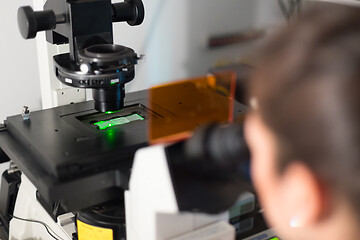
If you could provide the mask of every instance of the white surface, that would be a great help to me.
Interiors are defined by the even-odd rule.
[[[127,91],[147,88],[152,85],[179,79],[206,74],[210,68],[221,63],[245,59],[247,54],[251,49],[251,44],[244,44],[240,46],[230,46],[213,50],[207,49],[207,41],[209,37],[221,34],[237,33],[255,27],[270,26],[282,19],[281,13],[277,17],[278,11],[273,11],[278,8],[277,2],[273,0],[188,0],[175,1],[167,0],[144,0],[146,15],[143,25],[136,27],[131,27],[124,23],[116,24],[114,30],[115,42],[132,47],[140,54],[146,54],[146,62],[138,65],[136,79],[127,85]],[[271,13],[263,15],[267,10]]]
[[[127,191],[125,201],[127,221],[127,238],[130,240],[160,240],[166,238],[158,238],[157,231],[157,220],[156,218],[157,212],[161,213],[176,214],[178,210],[174,192],[172,186],[171,178],[168,170],[166,157],[163,146],[158,146],[141,149],[136,152],[129,184],[129,191]],[[184,221],[185,224],[180,224],[178,227],[177,232],[172,229],[174,234],[182,232],[190,227],[188,225],[190,221]],[[168,226],[170,227],[176,228],[176,224],[172,224]],[[186,218],[186,220],[191,220],[190,218]]]
[[[234,240],[235,238],[235,230],[233,226],[226,222],[217,222],[201,228],[181,236],[170,239],[171,240],[223,240]]]
[[[57,224],[44,209],[41,205],[36,199],[36,188],[28,179],[23,173],[21,177],[21,182],[18,194],[13,215],[21,218],[34,220],[38,220],[46,223],[61,239],[66,240],[70,240],[73,238],[69,238],[69,233]],[[22,239],[52,239],[50,235],[47,232],[44,226],[38,223],[28,222],[20,220],[14,218],[10,221],[9,232],[9,239],[19,240]],[[67,230],[69,230],[69,226],[67,226]]]
[[[65,233],[69,239],[73,239],[72,235],[76,232],[75,217],[76,216],[72,213],[66,213],[57,217],[57,223],[62,229]]]
[[[31,4],[31,2],[24,0],[18,0],[14,1],[10,0],[0,0],[0,33],[1,31],[0,43],[0,124],[4,120],[6,116],[20,114],[24,105],[28,105],[31,111],[36,110],[41,108],[40,88],[39,79],[38,67],[36,55],[36,47],[35,40],[23,40],[18,30],[17,21],[17,13],[18,7]]]
[[[158,145],[141,149],[136,152],[129,185],[129,190],[125,194],[125,201],[127,221],[127,238],[130,240],[165,240],[194,230],[217,221],[228,221],[228,212],[217,215],[212,215],[189,213],[179,213],[176,199],[163,145]]]
[[[285,19],[279,7],[277,0],[256,0],[256,11],[255,15],[256,17],[254,20],[254,24],[256,27],[263,28],[270,28],[276,27],[285,23]]]
[[[8,162],[0,164],[0,185],[1,187],[2,175],[4,172],[5,171],[9,168],[10,164],[11,163]]]
[[[0,166],[0,176],[2,175],[4,171],[5,171],[9,168],[10,164],[11,163],[7,162],[5,163],[1,163]],[[1,181],[1,177],[0,178],[0,183]]]
[[[83,102],[86,100],[85,95],[85,89],[77,88],[72,88],[66,87],[68,88],[59,89],[55,90],[54,93],[54,101],[53,99],[54,106],[58,106],[70,104],[79,102]]]

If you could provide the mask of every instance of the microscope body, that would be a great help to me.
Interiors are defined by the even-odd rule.
[[[183,211],[180,203],[181,199],[177,196],[176,185],[173,179],[173,175],[167,154],[168,145],[156,145],[138,150],[135,156],[128,190],[124,192],[126,217],[126,239],[131,240],[178,240],[185,239],[208,240],[235,240],[235,228],[228,223],[229,211],[220,211],[215,214],[207,214],[195,211]],[[14,215],[27,219],[38,219],[46,223],[57,236],[64,240],[73,240],[73,234],[77,234],[78,239],[88,239],[85,237],[94,233],[94,239],[123,239],[113,237],[115,233],[112,229],[99,226],[88,225],[78,221],[73,213],[66,213],[57,217],[56,221],[46,212],[36,197],[37,188],[23,175],[14,212]],[[39,224],[12,219],[10,223],[9,239],[47,239],[49,235],[43,226]],[[87,227],[86,231],[82,230],[78,226],[83,224]]]
[[[142,23],[145,15],[142,0],[127,0],[123,2],[112,4],[110,0],[48,0],[44,6],[44,11],[33,11],[31,7],[27,6],[19,8],[18,15],[18,21],[21,34],[26,39],[35,38],[38,31],[46,31],[46,40],[52,44],[62,44],[69,43],[69,53],[61,54],[54,56],[54,70],[56,76],[63,84],[79,88],[89,88],[93,89],[93,97],[95,101],[95,109],[101,112],[114,111],[118,111],[124,107],[125,90],[124,85],[135,78],[135,66],[139,58],[135,52],[130,48],[124,46],[113,44],[113,33],[112,26],[113,22],[118,22],[127,21],[129,25],[135,26]]]
[[[230,149],[222,148],[225,152],[210,146],[221,146],[225,131],[213,127],[194,135],[196,141],[190,141],[187,148],[183,141],[173,144],[148,146],[148,139],[146,135],[150,118],[163,116],[162,120],[181,114],[173,108],[169,108],[156,101],[151,105],[144,92],[128,93],[123,111],[109,113],[100,113],[93,109],[92,102],[78,103],[51,109],[32,112],[29,120],[23,120],[21,115],[8,117],[4,131],[0,131],[0,147],[13,159],[23,173],[13,215],[18,217],[44,221],[63,239],[72,239],[72,233],[84,236],[80,226],[86,226],[86,234],[100,230],[105,233],[111,231],[114,240],[126,238],[132,240],[147,239],[169,239],[188,234],[200,234],[206,236],[206,232],[218,230],[216,239],[226,239],[234,234],[234,228],[228,224],[228,210],[237,200],[240,193],[246,190],[235,177],[233,162],[238,158],[238,154],[230,154]],[[16,239],[37,238],[45,238],[49,236],[44,227],[30,222],[26,222],[13,218],[10,222],[10,236]],[[133,111],[144,117],[125,124],[102,129],[93,123],[94,119],[110,119],[114,122],[119,121],[125,116],[133,116]],[[229,141],[237,144],[228,146],[241,146],[238,128],[233,128],[228,132],[235,133]],[[105,214],[98,209],[110,209],[109,221],[101,219]],[[247,108],[241,104],[236,104],[236,112],[243,112]],[[209,154],[214,158],[200,158]],[[243,205],[254,202],[252,198]],[[215,151],[208,152],[209,147]],[[195,150],[192,146],[199,146]],[[111,214],[119,212],[117,216]]]
[[[82,240],[96,238],[110,240],[166,240],[194,239],[203,240],[235,240],[235,228],[228,223],[229,217],[228,209],[237,201],[239,194],[245,190],[241,184],[243,180],[236,177],[234,161],[239,156],[237,151],[230,155],[227,147],[222,148],[227,141],[222,141],[224,130],[214,131],[214,141],[207,141],[204,136],[210,136],[207,130],[198,138],[200,145],[189,142],[189,156],[178,153],[187,153],[184,143],[148,146],[147,130],[148,122],[151,117],[166,119],[177,115],[176,110],[155,102],[151,107],[146,92],[129,93],[125,101],[124,85],[135,77],[135,66],[139,58],[134,50],[113,43],[112,22],[126,21],[132,26],[141,24],[144,18],[144,10],[141,0],[127,0],[113,5],[110,0],[48,0],[44,6],[44,11],[35,12],[29,7],[20,8],[18,15],[20,29],[24,38],[35,38],[37,31],[46,31],[46,40],[52,44],[69,44],[69,53],[53,56],[55,76],[63,83],[70,86],[93,89],[94,102],[79,103],[35,112],[27,121],[18,116],[9,117],[6,122],[6,129],[0,131],[0,148],[16,162],[23,173],[16,201],[13,205],[13,215],[26,219],[42,220],[50,227],[57,238]],[[9,239],[49,239],[49,233],[42,225],[14,218],[9,223]],[[235,128],[234,143],[226,145],[242,152],[243,143],[238,141],[239,128]],[[104,131],[100,126],[105,122],[118,127]],[[247,108],[240,103],[235,112],[243,112]],[[103,214],[102,208],[115,209],[110,213]],[[211,154],[215,156],[210,165],[206,160]],[[202,152],[197,149],[202,143],[207,151]],[[251,209],[254,210],[254,198],[250,197]],[[207,152],[209,145],[214,151]],[[189,157],[190,161],[182,161]]]
[[[48,0],[44,6],[44,11],[53,11],[55,18],[63,20],[57,24],[54,29],[46,31],[46,41],[52,44],[69,44],[70,54],[70,61],[77,62],[79,59],[78,55],[80,50],[92,45],[103,44],[113,44],[112,15],[112,5],[110,0],[105,1],[103,0],[81,1],[68,1],[64,0],[60,1]]]

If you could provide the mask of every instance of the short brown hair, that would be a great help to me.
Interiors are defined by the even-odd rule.
[[[360,218],[360,46],[360,8],[347,7],[335,4],[318,6],[306,12],[277,35],[271,38],[261,50],[255,61],[256,69],[250,82],[249,93],[257,98],[259,111],[264,121],[274,132],[278,140],[279,152],[279,170],[283,170],[291,161],[298,160],[302,161],[323,181],[335,192],[343,194],[352,202]]]

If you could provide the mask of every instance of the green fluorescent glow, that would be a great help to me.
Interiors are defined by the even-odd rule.
[[[271,240],[281,240],[279,238],[275,237],[273,238],[269,239]]]
[[[126,124],[135,121],[139,120],[143,120],[145,119],[141,116],[137,114],[133,114],[133,115],[126,116],[108,120],[106,121],[101,121],[93,124],[96,125],[99,127],[99,129],[104,130],[110,127]]]
[[[108,114],[113,114],[118,112],[120,111],[108,111],[104,113]]]
[[[114,85],[118,83],[116,82],[113,82],[109,84]]]

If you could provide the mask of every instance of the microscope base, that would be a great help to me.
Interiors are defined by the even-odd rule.
[[[208,226],[219,226],[215,224],[220,222],[226,231],[219,232],[216,238],[201,238],[199,239],[223,240],[231,240],[235,239],[235,228],[228,223],[229,216],[228,212],[212,215],[193,212],[181,212],[179,209],[171,175],[165,150],[166,146],[162,145],[156,145],[150,147],[142,148],[136,152],[129,184],[129,190],[125,192],[126,224],[127,239],[132,240],[161,240],[172,239],[184,235],[184,239],[197,239],[199,238],[185,238],[188,234]],[[217,227],[211,228],[210,233],[214,231]]]
[[[56,223],[38,201],[36,197],[36,188],[23,173],[14,211],[14,216],[24,219],[41,221],[47,224],[51,230],[63,240],[72,240],[72,234],[75,233],[75,225],[73,219],[74,215],[71,213],[64,214],[58,217]],[[9,239],[50,239],[51,237],[42,224],[13,218],[10,222],[9,231]]]

